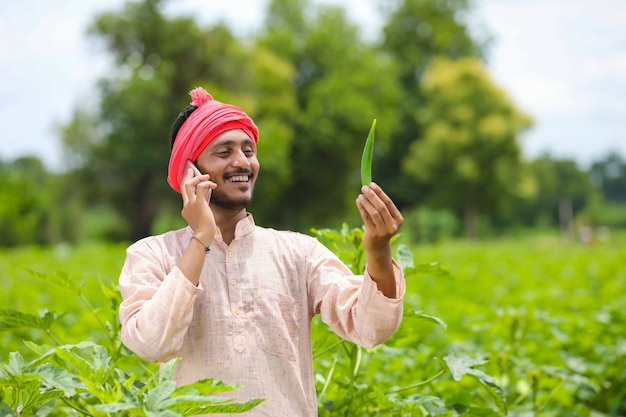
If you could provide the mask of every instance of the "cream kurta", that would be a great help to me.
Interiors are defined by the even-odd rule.
[[[211,252],[207,255],[198,287],[191,284],[175,265],[189,243],[192,231],[189,227],[144,239],[130,246],[120,278],[120,289],[124,300],[120,308],[123,343],[145,360],[165,362],[175,357],[182,358],[177,365],[175,380],[180,386],[204,378],[212,378],[244,387],[230,394],[240,402],[260,397],[267,400],[244,416],[317,416],[317,410],[311,351],[311,318],[317,313],[339,336],[365,347],[372,347],[389,339],[400,324],[405,283],[400,267],[394,261],[397,299],[385,298],[368,275],[356,276],[330,251],[313,237],[293,232],[257,227],[249,215],[237,225],[234,241],[226,245],[219,234],[211,244]]]

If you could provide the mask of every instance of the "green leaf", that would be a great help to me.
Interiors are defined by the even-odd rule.
[[[180,358],[175,358],[173,359],[172,359],[166,363],[161,365],[160,372],[160,381],[165,381],[172,380],[173,378],[176,366]]]
[[[83,293],[82,292],[84,283],[83,279],[82,281],[73,280],[67,272],[63,271],[58,271],[53,274],[48,273],[44,273],[26,268],[24,268],[30,275],[45,282],[53,284],[69,290],[79,295]]]
[[[94,406],[95,410],[111,413],[128,410],[138,410],[142,409],[135,404],[130,403],[118,402],[119,403],[99,404]]]
[[[263,399],[254,399],[244,403],[222,404],[213,404],[209,403],[194,405],[178,408],[173,407],[183,416],[191,416],[200,414],[237,413],[242,413],[251,410],[263,402]]]
[[[475,375],[477,371],[473,367],[487,363],[488,361],[484,359],[474,359],[464,355],[458,356],[451,352],[444,359],[450,371],[452,376],[455,381],[460,381],[463,376],[467,374]]]
[[[146,400],[145,402],[147,410],[155,411],[162,409],[166,407],[168,403],[166,402],[175,391],[176,389],[176,382],[169,380],[167,380],[158,385],[146,393]]]
[[[56,317],[55,312],[44,312],[41,316],[37,316],[13,310],[0,310],[0,331],[17,329],[18,328],[32,328],[47,331]]]
[[[375,137],[376,119],[374,119],[369,132],[364,148],[362,155],[361,164],[361,180],[363,186],[368,185],[372,182],[372,166],[373,152]]]
[[[434,316],[423,314],[422,311],[405,311],[403,317],[403,318],[416,319],[426,320],[427,321],[438,325],[447,330],[447,324],[441,318]]]
[[[233,391],[239,388],[239,386],[226,384],[221,381],[212,379],[202,379],[190,384],[182,386],[178,388],[177,392],[196,392],[203,395],[206,395],[214,393],[229,392]]]
[[[401,265],[403,269],[408,268],[414,268],[414,259],[413,254],[408,245],[400,244],[396,251],[396,258],[397,262]]]
[[[415,267],[411,268],[406,268],[405,275],[424,274],[432,276],[438,278],[453,278],[452,274],[443,267],[441,263],[437,262],[433,262],[425,264],[420,264]]]
[[[84,381],[95,381],[95,376],[93,368],[87,361],[78,355],[71,351],[60,347],[56,349],[56,355],[62,360],[66,363],[66,368],[71,372],[75,374]]]
[[[2,395],[1,397],[2,392],[0,390],[0,416],[5,417],[18,417],[18,415],[14,410],[9,407],[9,405],[2,401]]]
[[[5,368],[10,374],[14,376],[18,376],[22,375],[25,370],[25,364],[24,360],[22,356],[19,352],[11,352],[9,355],[9,363]]]
[[[63,391],[55,389],[41,391],[41,386],[40,382],[32,381],[34,382],[28,385],[25,390],[23,387],[20,393],[21,403],[23,407],[23,410],[33,408],[38,405],[43,404],[55,399],[63,397],[65,395]]]
[[[158,410],[154,411],[146,411],[146,416],[149,417],[182,417],[182,415],[178,413],[168,410]]]
[[[49,385],[64,392],[64,395],[70,397],[75,395],[78,388],[84,387],[70,374],[64,370],[55,367],[48,363],[46,363],[36,369],[36,373],[40,375],[45,382]]]
[[[448,366],[454,380],[459,381],[465,375],[469,375],[479,380],[479,382],[485,386],[489,394],[494,400],[499,409],[502,413],[506,414],[507,410],[504,393],[501,387],[496,384],[495,378],[473,367],[482,365],[488,362],[486,359],[474,359],[464,355],[457,355],[451,352],[444,360]]]

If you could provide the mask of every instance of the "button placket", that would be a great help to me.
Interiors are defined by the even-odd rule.
[[[226,252],[226,268],[229,298],[231,307],[232,317],[233,345],[235,351],[242,352],[246,349],[246,345],[244,333],[245,329],[245,316],[243,308],[243,300],[240,286],[237,284],[240,278],[239,267],[237,261],[236,252],[233,247],[235,243],[234,241]]]

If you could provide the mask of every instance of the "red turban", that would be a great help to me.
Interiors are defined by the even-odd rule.
[[[198,87],[189,93],[192,98],[191,105],[197,107],[182,125],[177,133],[170,158],[168,170],[168,182],[175,191],[181,193],[181,184],[185,173],[186,160],[194,162],[209,143],[220,134],[228,130],[241,129],[258,144],[258,129],[250,117],[239,107],[214,100],[212,96],[202,88]]]

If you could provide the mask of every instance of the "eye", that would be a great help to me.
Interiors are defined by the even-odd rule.
[[[252,147],[248,148],[244,148],[243,151],[245,155],[249,156],[253,156],[255,153],[255,152],[254,148],[250,148]]]
[[[220,157],[226,157],[230,155],[231,153],[231,151],[229,150],[219,150],[215,152],[215,156],[216,155]]]

